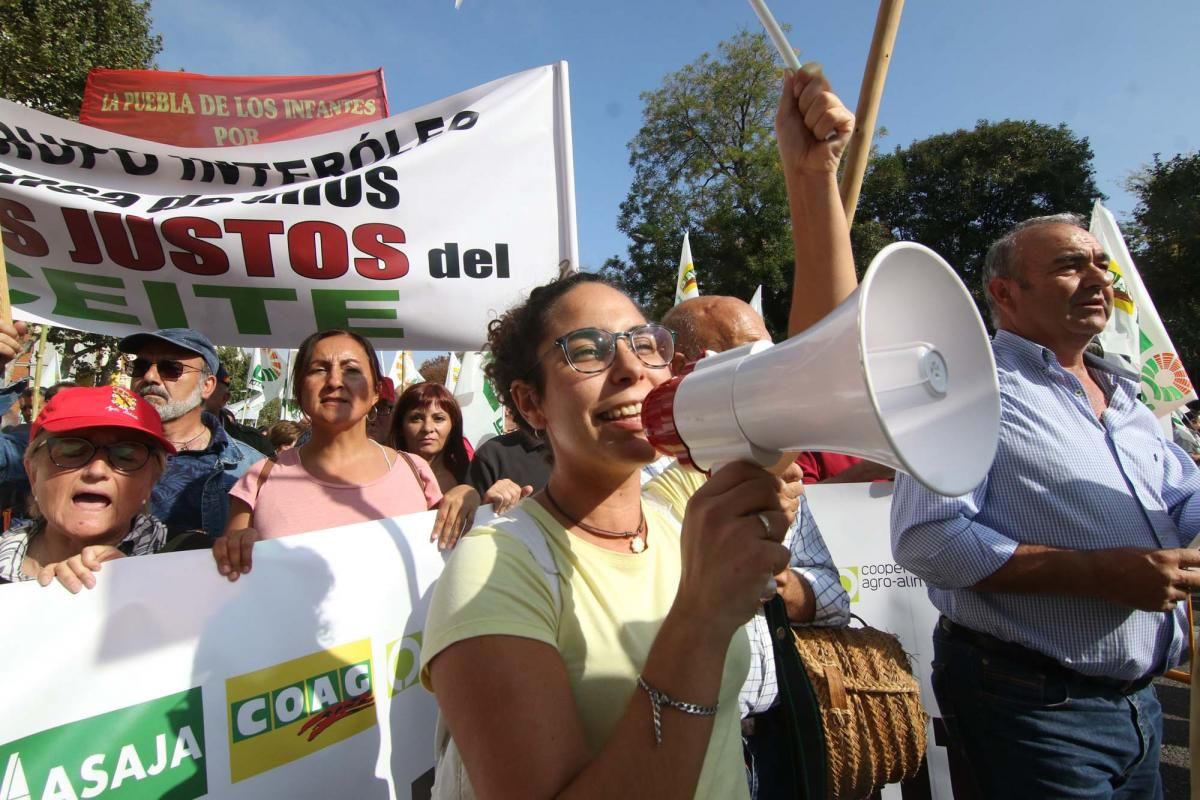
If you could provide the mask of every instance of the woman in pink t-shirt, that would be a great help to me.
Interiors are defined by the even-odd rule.
[[[256,541],[423,511],[434,507],[439,510],[432,537],[444,549],[452,547],[465,527],[472,522],[480,497],[470,486],[459,486],[443,494],[425,460],[379,444],[367,436],[367,417],[378,401],[381,372],[378,356],[369,342],[357,334],[336,329],[313,334],[300,345],[293,367],[294,397],[313,425],[311,438],[302,446],[286,450],[253,466],[230,491],[230,517],[224,535],[214,542],[213,552],[219,571],[232,581],[250,570],[252,545]]]

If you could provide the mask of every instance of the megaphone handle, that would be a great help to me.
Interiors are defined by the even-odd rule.
[[[777,592],[777,587],[774,575],[768,577],[767,581],[759,598],[765,603],[771,600]],[[714,464],[708,472],[709,476],[718,471],[731,462],[721,462],[723,463]],[[764,525],[766,524],[764,519]]]

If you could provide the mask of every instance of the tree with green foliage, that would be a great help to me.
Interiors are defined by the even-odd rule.
[[[162,48],[161,36],[151,34],[150,0],[0,0],[0,96],[65,119],[76,119],[80,111],[87,74],[91,68],[147,69],[156,67],[155,58]],[[47,341],[63,353],[63,377],[72,376],[85,364],[98,383],[105,383],[124,366],[113,337],[53,327]]]
[[[644,124],[630,145],[634,179],[618,216],[618,226],[632,241],[627,257],[610,257],[603,269],[657,318],[674,302],[674,288],[683,233],[688,230],[701,293],[750,297],[759,283],[764,286],[764,310],[769,329],[778,336],[785,328],[793,264],[786,194],[772,131],[781,78],[774,51],[766,37],[743,32],[668,77],[660,88],[644,93]],[[851,235],[860,272],[884,245],[897,240],[916,240],[936,250],[955,268],[980,301],[979,272],[986,249],[1006,228],[1027,217],[1064,211],[1086,212],[1100,193],[1095,184],[1090,143],[1065,127],[1025,121],[979,122],[974,129],[936,135],[871,158]]]
[[[230,402],[236,402],[245,399],[247,391],[247,377],[249,369],[250,358],[240,347],[230,346],[218,346],[217,351],[220,364],[224,366],[230,377]]]
[[[1086,137],[1078,137],[1064,125],[1052,126],[1032,121],[979,121],[973,129],[931,136],[872,159],[864,181],[853,234],[859,268],[864,268],[887,239],[916,241],[935,250],[955,268],[983,309],[983,297],[980,282],[983,259],[990,244],[1012,225],[1034,216],[1064,212],[1089,213],[1093,201],[1102,196],[1094,181],[1093,152]]]
[[[1200,153],[1177,155],[1166,161],[1156,154],[1152,163],[1129,180],[1128,187],[1138,198],[1131,223],[1126,226],[1126,237],[1139,273],[1193,382],[1200,379]]]
[[[93,68],[150,69],[156,67],[155,58],[162,49],[161,37],[151,33],[150,1],[143,0],[0,0],[0,96],[23,103],[35,109],[68,119],[78,118],[88,71]]]
[[[662,87],[643,93],[644,124],[629,146],[634,179],[618,219],[618,228],[632,239],[627,258],[610,257],[603,269],[657,318],[672,305],[683,232],[688,231],[702,293],[732,295],[748,300],[760,283],[764,288],[764,309],[769,327],[777,333],[785,330],[793,260],[785,186],[774,141],[773,122],[782,80],[775,52],[765,35],[743,32],[719,44],[717,56],[707,54],[664,79]]]

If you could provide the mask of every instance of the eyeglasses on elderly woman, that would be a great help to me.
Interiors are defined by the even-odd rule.
[[[595,374],[608,369],[615,360],[618,340],[625,339],[632,353],[645,365],[652,368],[663,368],[669,364],[674,354],[674,332],[656,322],[636,326],[622,332],[614,332],[592,327],[577,329],[555,339],[553,344],[561,349],[567,362],[575,371],[586,374]],[[538,358],[539,363],[550,351]]]
[[[90,463],[98,451],[103,451],[110,466],[118,472],[131,473],[141,469],[149,460],[153,448],[142,442],[126,441],[98,445],[82,437],[48,437],[38,444],[38,448],[45,446],[52,462],[61,469],[78,469]]]

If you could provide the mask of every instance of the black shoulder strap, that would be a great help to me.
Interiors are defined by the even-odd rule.
[[[817,698],[794,643],[784,601],[776,594],[764,607],[773,646],[781,709],[787,720],[787,727],[792,753],[793,784],[797,790],[789,796],[811,800],[824,800],[827,795],[827,756],[823,722]]]

